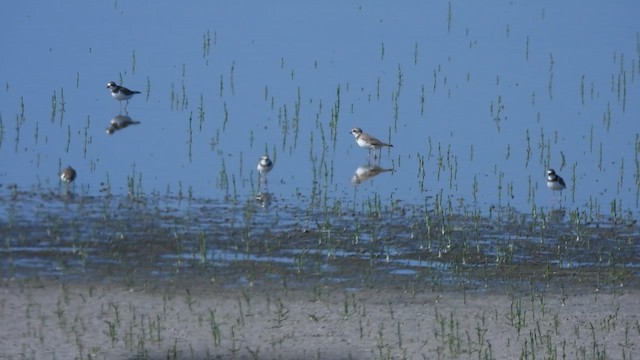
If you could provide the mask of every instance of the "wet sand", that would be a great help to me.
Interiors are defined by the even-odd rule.
[[[637,358],[640,353],[640,292],[636,289],[611,289],[607,294],[586,288],[563,291],[556,289],[508,294],[497,291],[448,291],[436,292],[426,289],[410,293],[398,288],[350,289],[335,287],[286,288],[278,285],[227,287],[214,283],[185,283],[132,288],[105,283],[65,283],[54,280],[6,280],[2,281],[0,291],[0,359],[273,359],[416,359],[487,358],[504,359],[527,358],[589,359],[594,358]]]

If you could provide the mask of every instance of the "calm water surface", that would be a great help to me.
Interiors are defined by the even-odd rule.
[[[301,4],[297,2],[226,4],[155,4],[153,13],[145,5],[120,2],[47,4],[28,2],[0,4],[0,21],[12,33],[0,45],[5,56],[0,61],[0,224],[4,237],[2,268],[18,276],[43,268],[40,274],[77,274],[97,266],[111,267],[138,258],[150,246],[148,274],[174,273],[187,266],[220,275],[235,262],[254,264],[267,259],[270,264],[321,274],[350,274],[334,263],[344,260],[383,265],[380,272],[396,276],[453,279],[466,265],[530,263],[562,269],[585,266],[601,270],[603,261],[637,274],[637,219],[640,196],[640,139],[639,116],[640,30],[633,16],[640,8],[634,0],[603,5],[599,2],[514,2],[498,5],[412,2],[392,6],[382,3]],[[356,145],[350,130],[356,126],[395,146],[374,159]],[[124,111],[105,86],[113,80],[140,92]],[[544,176],[550,166],[566,179],[568,188],[555,196],[546,188]],[[265,186],[259,182],[255,164],[264,152],[276,162]],[[69,164],[79,172],[68,196],[57,175]],[[113,118],[124,115],[140,123],[108,135],[106,130]],[[361,177],[376,166],[392,171]]]

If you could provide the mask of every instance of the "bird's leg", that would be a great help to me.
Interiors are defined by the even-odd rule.
[[[260,192],[262,192],[267,191],[268,185],[267,177],[266,174],[261,174],[263,173],[259,174],[259,188]]]
[[[380,163],[381,159],[382,148],[375,148],[375,147],[372,149],[373,153],[373,161],[378,164]]]
[[[367,155],[367,164],[370,164],[372,161],[372,153],[371,149],[369,149]]]
[[[67,182],[66,181],[64,185],[65,189],[65,193],[64,191],[65,196],[69,196],[71,193],[71,183]]]

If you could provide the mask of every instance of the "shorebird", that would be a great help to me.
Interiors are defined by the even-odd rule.
[[[266,154],[262,156],[261,157],[258,163],[257,168],[258,171],[261,176],[266,176],[267,173],[272,170],[273,166],[273,163],[268,156]]]
[[[273,167],[273,163],[270,159],[268,155],[264,154],[266,155],[262,155],[257,165],[257,169],[259,173],[260,185],[264,184],[266,189],[267,183],[267,173],[271,171]]]
[[[560,191],[560,192],[566,188],[566,185],[563,179],[563,178],[556,174],[555,170],[551,168],[547,170],[547,187],[554,192],[556,191]]]
[[[125,101],[125,110],[128,105],[128,101],[136,94],[140,94],[140,91],[133,91],[125,87],[117,85],[115,82],[111,81],[107,83],[107,87],[111,92],[112,97],[120,102],[121,107],[122,109],[122,101]]]
[[[374,137],[368,134],[363,132],[361,128],[355,128],[351,129],[351,134],[353,134],[355,138],[356,142],[360,147],[368,149],[369,151],[374,150],[380,149],[383,147],[394,147],[391,144],[385,143]]]
[[[69,184],[73,182],[76,178],[77,174],[75,170],[70,166],[69,166],[63,170],[60,175],[60,179],[66,183],[67,184]]]
[[[71,184],[76,178],[77,174],[75,170],[70,166],[69,166],[63,170],[60,174],[60,179],[64,182],[65,186],[65,192],[68,196],[70,194],[70,190],[69,189]]]

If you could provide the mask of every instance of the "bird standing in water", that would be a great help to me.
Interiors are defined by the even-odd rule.
[[[125,107],[124,105],[125,112],[128,105],[129,100],[136,94],[140,94],[140,91],[134,91],[122,86],[117,85],[115,82],[111,81],[107,83],[107,87],[111,92],[112,97],[120,102],[121,108],[122,110],[122,101],[125,101]]]
[[[265,177],[266,179],[266,174],[271,171],[273,167],[273,163],[270,159],[268,155],[264,154],[266,155],[261,156],[257,166],[257,169],[261,177]]]
[[[259,173],[259,184],[261,195],[262,196],[268,195],[267,188],[267,174],[271,171],[273,167],[273,163],[270,159],[268,155],[264,154],[260,159],[257,165],[257,169]],[[263,188],[264,185],[264,190]]]
[[[65,184],[65,189],[68,194],[69,192],[69,188],[71,183],[76,179],[77,175],[76,171],[70,166],[69,166],[63,170],[60,174],[60,178]]]
[[[560,192],[566,188],[566,186],[565,182],[562,177],[556,174],[555,170],[553,169],[548,169],[547,172],[547,187],[551,190],[555,192],[556,191],[560,191]]]
[[[374,158],[376,157],[375,150],[380,149],[383,147],[394,147],[391,144],[385,143],[374,137],[368,134],[363,132],[361,128],[351,128],[351,134],[353,134],[357,143],[360,147],[365,148],[369,150],[369,152],[374,151]]]

